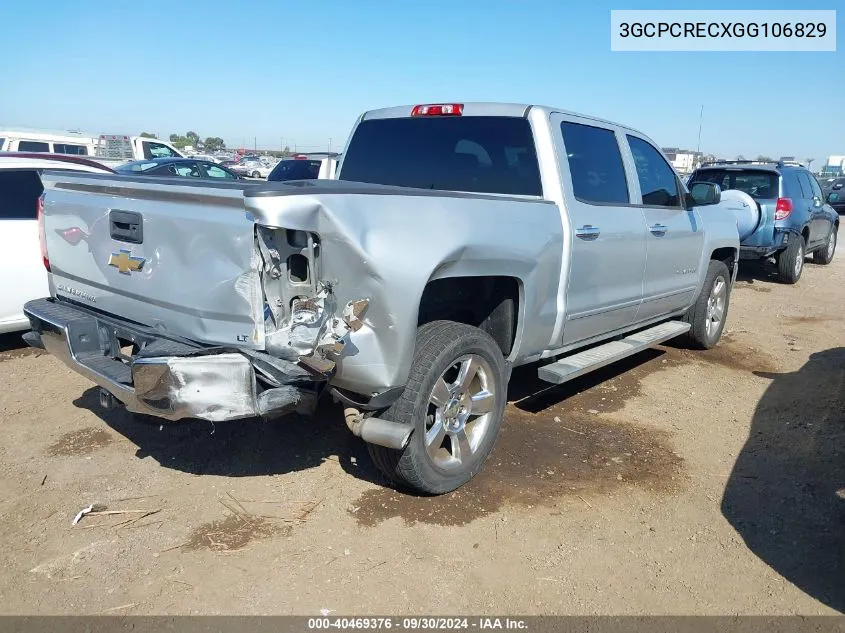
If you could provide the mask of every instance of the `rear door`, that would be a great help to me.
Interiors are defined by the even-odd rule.
[[[685,209],[681,185],[674,171],[657,148],[644,138],[628,133],[626,139],[633,164],[629,166],[633,173],[631,179],[635,186],[634,203],[641,206],[647,232],[646,237],[647,253],[643,285],[643,302],[636,317],[638,321],[652,319],[684,308],[692,303],[701,273],[698,269],[705,236],[695,208]]]
[[[814,237],[814,243],[817,245],[826,243],[827,238],[829,234],[831,223],[824,206],[824,198],[821,188],[816,179],[810,172],[802,172],[805,176],[811,188],[811,198],[810,203],[811,219],[811,232]]]
[[[558,145],[566,211],[572,228],[571,261],[565,308],[566,312],[562,344],[567,345],[629,326],[634,323],[642,297],[643,276],[646,260],[646,234],[642,210],[632,205],[617,129],[591,120],[569,115],[554,114],[551,118],[555,141]]]

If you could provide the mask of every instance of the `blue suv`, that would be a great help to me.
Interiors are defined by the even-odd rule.
[[[747,194],[735,211],[741,244],[740,259],[775,259],[780,281],[793,284],[798,281],[803,270],[805,256],[812,252],[814,263],[825,265],[832,261],[836,248],[839,216],[826,201],[819,183],[810,171],[799,163],[750,161],[726,161],[715,163],[705,163],[690,176],[689,183],[702,182],[716,183],[723,191],[734,190]]]

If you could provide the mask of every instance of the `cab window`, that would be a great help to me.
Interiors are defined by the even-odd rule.
[[[159,158],[180,157],[167,146],[163,144],[149,141],[143,141],[144,158],[149,159]]]
[[[679,194],[678,183],[675,173],[658,150],[649,143],[635,136],[626,135],[635,164],[642,197],[642,205],[649,206],[670,207],[675,208],[681,206],[681,198]]]

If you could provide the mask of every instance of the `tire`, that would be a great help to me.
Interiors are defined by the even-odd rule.
[[[699,349],[710,349],[717,344],[723,332],[728,313],[730,298],[730,272],[723,261],[710,260],[705,280],[700,293],[695,302],[685,316],[684,320],[690,323],[691,327],[687,335],[687,340],[691,347]]]
[[[252,178],[260,178],[260,174],[258,171],[254,171],[251,175]]]
[[[399,399],[379,417],[415,427],[408,444],[402,451],[369,444],[368,449],[375,464],[383,474],[395,484],[409,487],[421,493],[436,495],[453,491],[466,483],[480,471],[492,449],[501,427],[506,400],[507,378],[505,361],[497,343],[484,331],[465,324],[449,321],[433,321],[418,328],[413,360],[407,385]],[[462,390],[459,386],[462,369],[471,370]],[[476,399],[478,414],[471,414],[473,393]],[[434,401],[436,384],[441,395],[439,407]]]
[[[834,257],[838,239],[838,227],[834,225],[831,229],[828,240],[823,248],[821,248],[813,253],[813,262],[820,265],[827,265],[831,263]]]
[[[801,276],[803,270],[804,260],[806,253],[806,248],[803,236],[793,236],[786,249],[782,250],[779,254],[777,259],[778,275],[779,279],[782,283],[791,284],[797,283]]]

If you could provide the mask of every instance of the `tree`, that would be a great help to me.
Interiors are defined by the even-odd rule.
[[[770,157],[763,155],[758,155],[756,159],[756,161],[761,162],[774,162],[772,161],[775,160]]]
[[[741,161],[746,160],[744,156],[742,155],[737,155],[736,158],[736,160]]]
[[[148,138],[157,139],[157,138],[156,134],[145,132],[141,132],[140,137],[144,138]]]
[[[177,134],[171,134],[169,137],[171,144],[178,149],[181,149],[190,143],[185,136],[181,136]]]
[[[195,147],[199,147],[201,144],[199,135],[193,131],[189,131],[185,134],[186,140],[187,138],[189,144]]]
[[[219,137],[207,137],[203,143],[203,146],[206,151],[213,152],[225,149],[225,143],[223,139]]]

